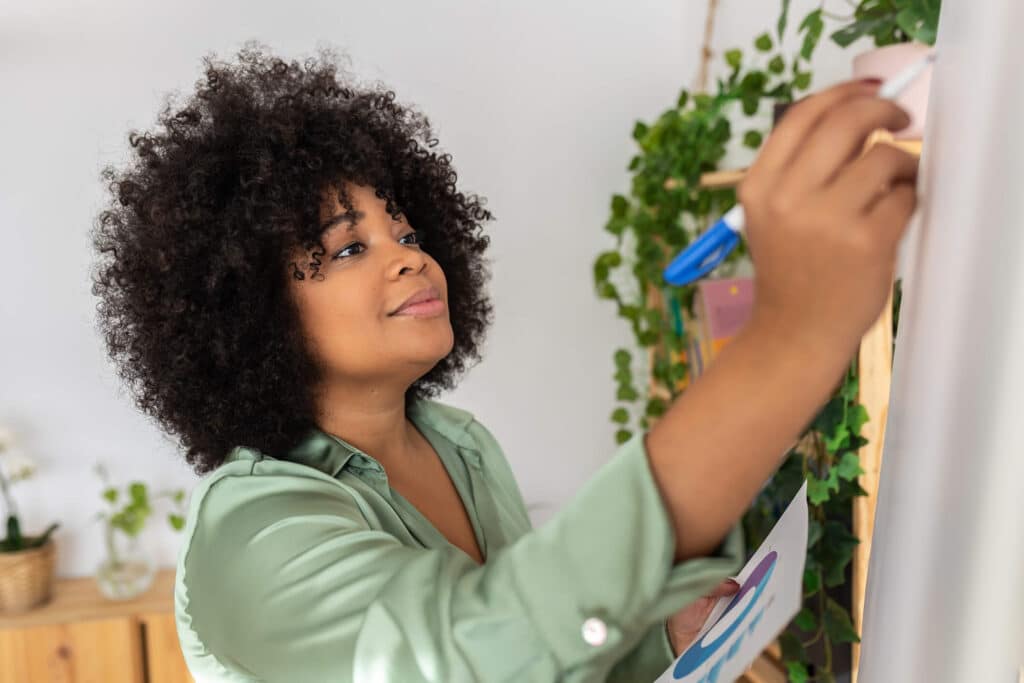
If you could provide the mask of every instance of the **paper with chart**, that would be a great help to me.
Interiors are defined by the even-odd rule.
[[[740,590],[734,595],[719,600],[695,640],[654,683],[731,683],[740,676],[779,634],[798,612],[802,603],[802,588],[808,532],[808,512],[805,482],[767,537],[735,579],[740,585]]]

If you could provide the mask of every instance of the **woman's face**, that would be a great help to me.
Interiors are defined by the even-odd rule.
[[[396,221],[386,211],[385,201],[376,197],[373,188],[348,183],[347,190],[357,216],[356,223],[346,220],[329,227],[322,236],[326,252],[320,257],[322,281],[308,276],[302,280],[287,276],[305,334],[327,382],[376,382],[393,379],[410,385],[451,352],[455,340],[449,317],[446,279],[437,262],[418,245],[415,229],[403,217]],[[347,212],[332,190],[321,205],[321,223]],[[435,301],[402,311],[396,311],[409,297],[432,287]],[[294,256],[301,265],[309,259],[304,252]]]

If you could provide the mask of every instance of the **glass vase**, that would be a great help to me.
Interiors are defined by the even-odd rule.
[[[108,598],[114,600],[128,600],[145,592],[152,584],[155,574],[155,568],[140,547],[137,537],[129,535],[108,524],[105,527],[106,557],[97,568],[95,577],[101,592]]]

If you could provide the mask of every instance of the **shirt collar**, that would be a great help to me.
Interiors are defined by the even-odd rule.
[[[335,478],[348,467],[383,470],[379,461],[337,436],[313,426],[287,454],[284,459],[313,467]],[[419,398],[410,404],[407,414],[410,420],[420,428],[427,427],[440,434],[458,447],[456,451],[471,465],[480,470],[481,462],[479,446],[467,429],[474,420],[472,413],[433,400]]]

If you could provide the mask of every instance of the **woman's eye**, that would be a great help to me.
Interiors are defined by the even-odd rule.
[[[348,245],[336,253],[333,257],[334,260],[340,259],[351,249],[357,246],[362,246],[361,243],[356,242]]]
[[[335,260],[341,259],[349,255],[347,252],[356,247],[363,247],[362,243],[358,242],[354,242],[338,251],[332,258]],[[412,238],[412,241],[406,243],[420,245],[421,243],[418,233],[412,232],[400,238],[404,240]]]

